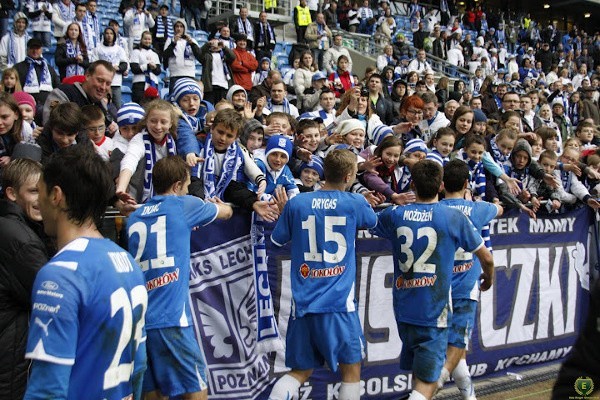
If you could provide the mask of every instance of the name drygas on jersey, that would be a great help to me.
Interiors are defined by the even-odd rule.
[[[355,311],[355,291],[354,284],[356,272],[355,247],[355,239],[357,227],[373,227],[376,223],[376,216],[362,195],[337,191],[320,190],[315,192],[299,194],[287,203],[271,236],[272,242],[280,247],[292,239],[292,299],[294,303],[294,316],[301,317],[307,313],[340,312]]]

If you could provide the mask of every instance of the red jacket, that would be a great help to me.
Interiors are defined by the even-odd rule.
[[[235,83],[243,87],[248,92],[252,89],[253,85],[252,80],[252,73],[258,68],[258,62],[254,56],[245,49],[241,49],[237,47],[233,50],[236,58],[230,66],[233,74],[233,79]]]
[[[339,98],[343,93],[353,87],[352,81],[352,77],[349,71],[346,71],[340,74],[339,75],[339,71],[329,75],[328,80],[334,83],[333,90],[335,94],[336,98]],[[342,89],[336,87],[336,83],[342,83]]]

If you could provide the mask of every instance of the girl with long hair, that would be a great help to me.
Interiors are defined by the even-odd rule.
[[[57,46],[55,56],[55,61],[58,68],[61,80],[73,76],[80,75],[84,75],[86,70],[89,65],[89,61],[88,52],[80,26],[76,21],[67,26],[65,34]]]

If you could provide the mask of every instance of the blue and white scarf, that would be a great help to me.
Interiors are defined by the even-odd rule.
[[[251,41],[254,37],[253,29],[252,25],[248,19],[247,18],[244,22],[241,17],[238,17],[237,22],[238,28],[238,32],[246,34],[246,35]]]
[[[154,140],[146,130],[142,131],[145,153],[145,157],[146,163],[145,163],[144,186],[144,192],[142,198],[142,202],[144,203],[149,199],[155,195],[152,180],[152,170],[154,166],[159,159],[159,155],[156,148],[156,144]],[[175,142],[170,134],[166,134],[166,143],[168,155],[175,155],[176,151]]]
[[[469,183],[469,187],[475,196],[479,196],[482,200],[485,196],[486,182],[485,173],[482,161],[476,162],[470,159],[469,158],[464,148],[462,148],[457,152],[457,157],[462,160],[468,165],[470,172]]]
[[[79,43],[73,44],[72,40],[66,40],[66,54],[68,58],[75,58],[80,55],[82,55],[81,49]],[[80,64],[74,63],[67,65],[66,70],[66,77],[69,77],[77,75],[85,75],[85,70]]]
[[[21,61],[17,59],[16,51],[18,47],[18,41],[22,38],[24,38],[24,42],[26,45],[30,38],[26,31],[23,36],[19,36],[13,31],[9,31],[9,38],[8,47],[9,45],[8,54],[8,59],[7,61],[8,65],[13,65]]]
[[[206,138],[204,151],[205,159],[203,163],[201,172],[203,179],[205,198],[219,197],[223,201],[223,194],[230,181],[234,178],[234,174],[243,163],[243,154],[236,142],[232,143],[226,150],[221,170],[221,174],[220,178],[215,175],[215,153],[212,141],[212,135],[209,133]]]
[[[75,7],[72,1],[68,6],[65,5],[62,0],[58,0],[58,6],[60,14],[63,21],[73,21],[75,18]]]
[[[222,63],[224,75],[226,79],[228,82],[231,81],[231,75],[228,67],[227,66],[225,59],[225,55],[223,50],[220,50],[220,55]],[[189,46],[189,44],[187,44],[186,47],[186,52],[188,51],[187,46]],[[190,54],[191,52],[191,46],[190,48]],[[184,56],[185,58],[185,54],[184,52]]]
[[[23,90],[28,93],[39,93],[43,91],[48,92],[53,91],[52,79],[47,62],[44,58],[37,60],[32,59],[31,57],[27,56],[25,60],[28,62],[29,66],[24,85]],[[39,81],[35,69],[35,65],[42,65],[41,78]]]
[[[282,106],[283,108],[283,112],[287,114],[290,114],[290,105],[288,100],[286,99],[288,98],[284,98],[283,103],[279,105],[273,105],[271,99],[269,98],[267,102],[267,107],[266,107],[269,111],[274,112],[273,107],[276,106]]]
[[[284,349],[279,332],[275,315],[269,286],[267,256],[264,231],[264,223],[261,217],[252,212],[252,224],[250,233],[251,237],[254,271],[255,293],[255,297],[257,313],[257,322],[256,345],[255,350],[260,354],[264,354]],[[264,308],[262,305],[268,305]]]
[[[158,16],[156,23],[156,38],[165,38],[165,30],[166,32],[166,37],[172,39],[174,36],[173,24],[171,20],[168,16],[166,17]],[[166,24],[165,22],[166,19]]]
[[[397,192],[400,193],[408,192],[410,189],[410,184],[412,180],[412,176],[410,170],[407,166],[403,166],[401,170],[401,175],[398,180],[397,185]]]
[[[490,148],[492,152],[492,155],[497,164],[502,167],[505,172],[509,169],[511,164],[510,159],[510,155],[504,155],[499,148],[496,141],[495,137],[490,140]]]
[[[571,187],[571,175],[569,171],[560,170],[562,171],[560,171],[562,186],[565,192],[569,192]]]
[[[258,47],[262,45],[266,46],[270,43],[275,43],[275,37],[274,32],[270,24],[267,22],[266,24],[260,23],[260,30],[259,34]],[[266,33],[268,30],[268,42],[267,40]],[[266,31],[265,28],[265,24],[266,26]]]
[[[92,37],[93,43],[87,45],[90,47],[95,48],[97,44],[98,39],[100,35],[100,28],[97,15],[87,12],[85,18],[84,16],[83,23],[84,25],[88,25],[92,30]]]

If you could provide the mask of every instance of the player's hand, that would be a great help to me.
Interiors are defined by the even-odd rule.
[[[264,220],[268,222],[274,222],[278,219],[279,215],[278,207],[276,206],[274,202],[260,201],[256,201],[253,205],[253,210]]]
[[[117,198],[121,201],[126,204],[132,205],[136,205],[137,203],[134,197],[132,196],[128,193],[123,191],[120,191],[116,193]]]
[[[374,207],[381,204],[385,201],[385,197],[381,194],[374,191],[368,191],[363,193],[363,195],[367,201],[371,206],[372,207]]]
[[[416,195],[411,190],[410,192],[400,193],[396,193],[391,196],[392,202],[395,204],[400,205],[404,205],[408,204],[413,203],[416,201]]]
[[[116,200],[118,201],[115,204],[115,208],[119,209],[120,214],[126,217],[128,216],[138,208],[142,205],[134,204],[132,204],[126,203],[120,200]]]
[[[489,276],[488,274],[484,273],[483,272],[480,276],[480,290],[482,291],[486,291],[491,288],[491,287],[493,283],[493,276]]]

